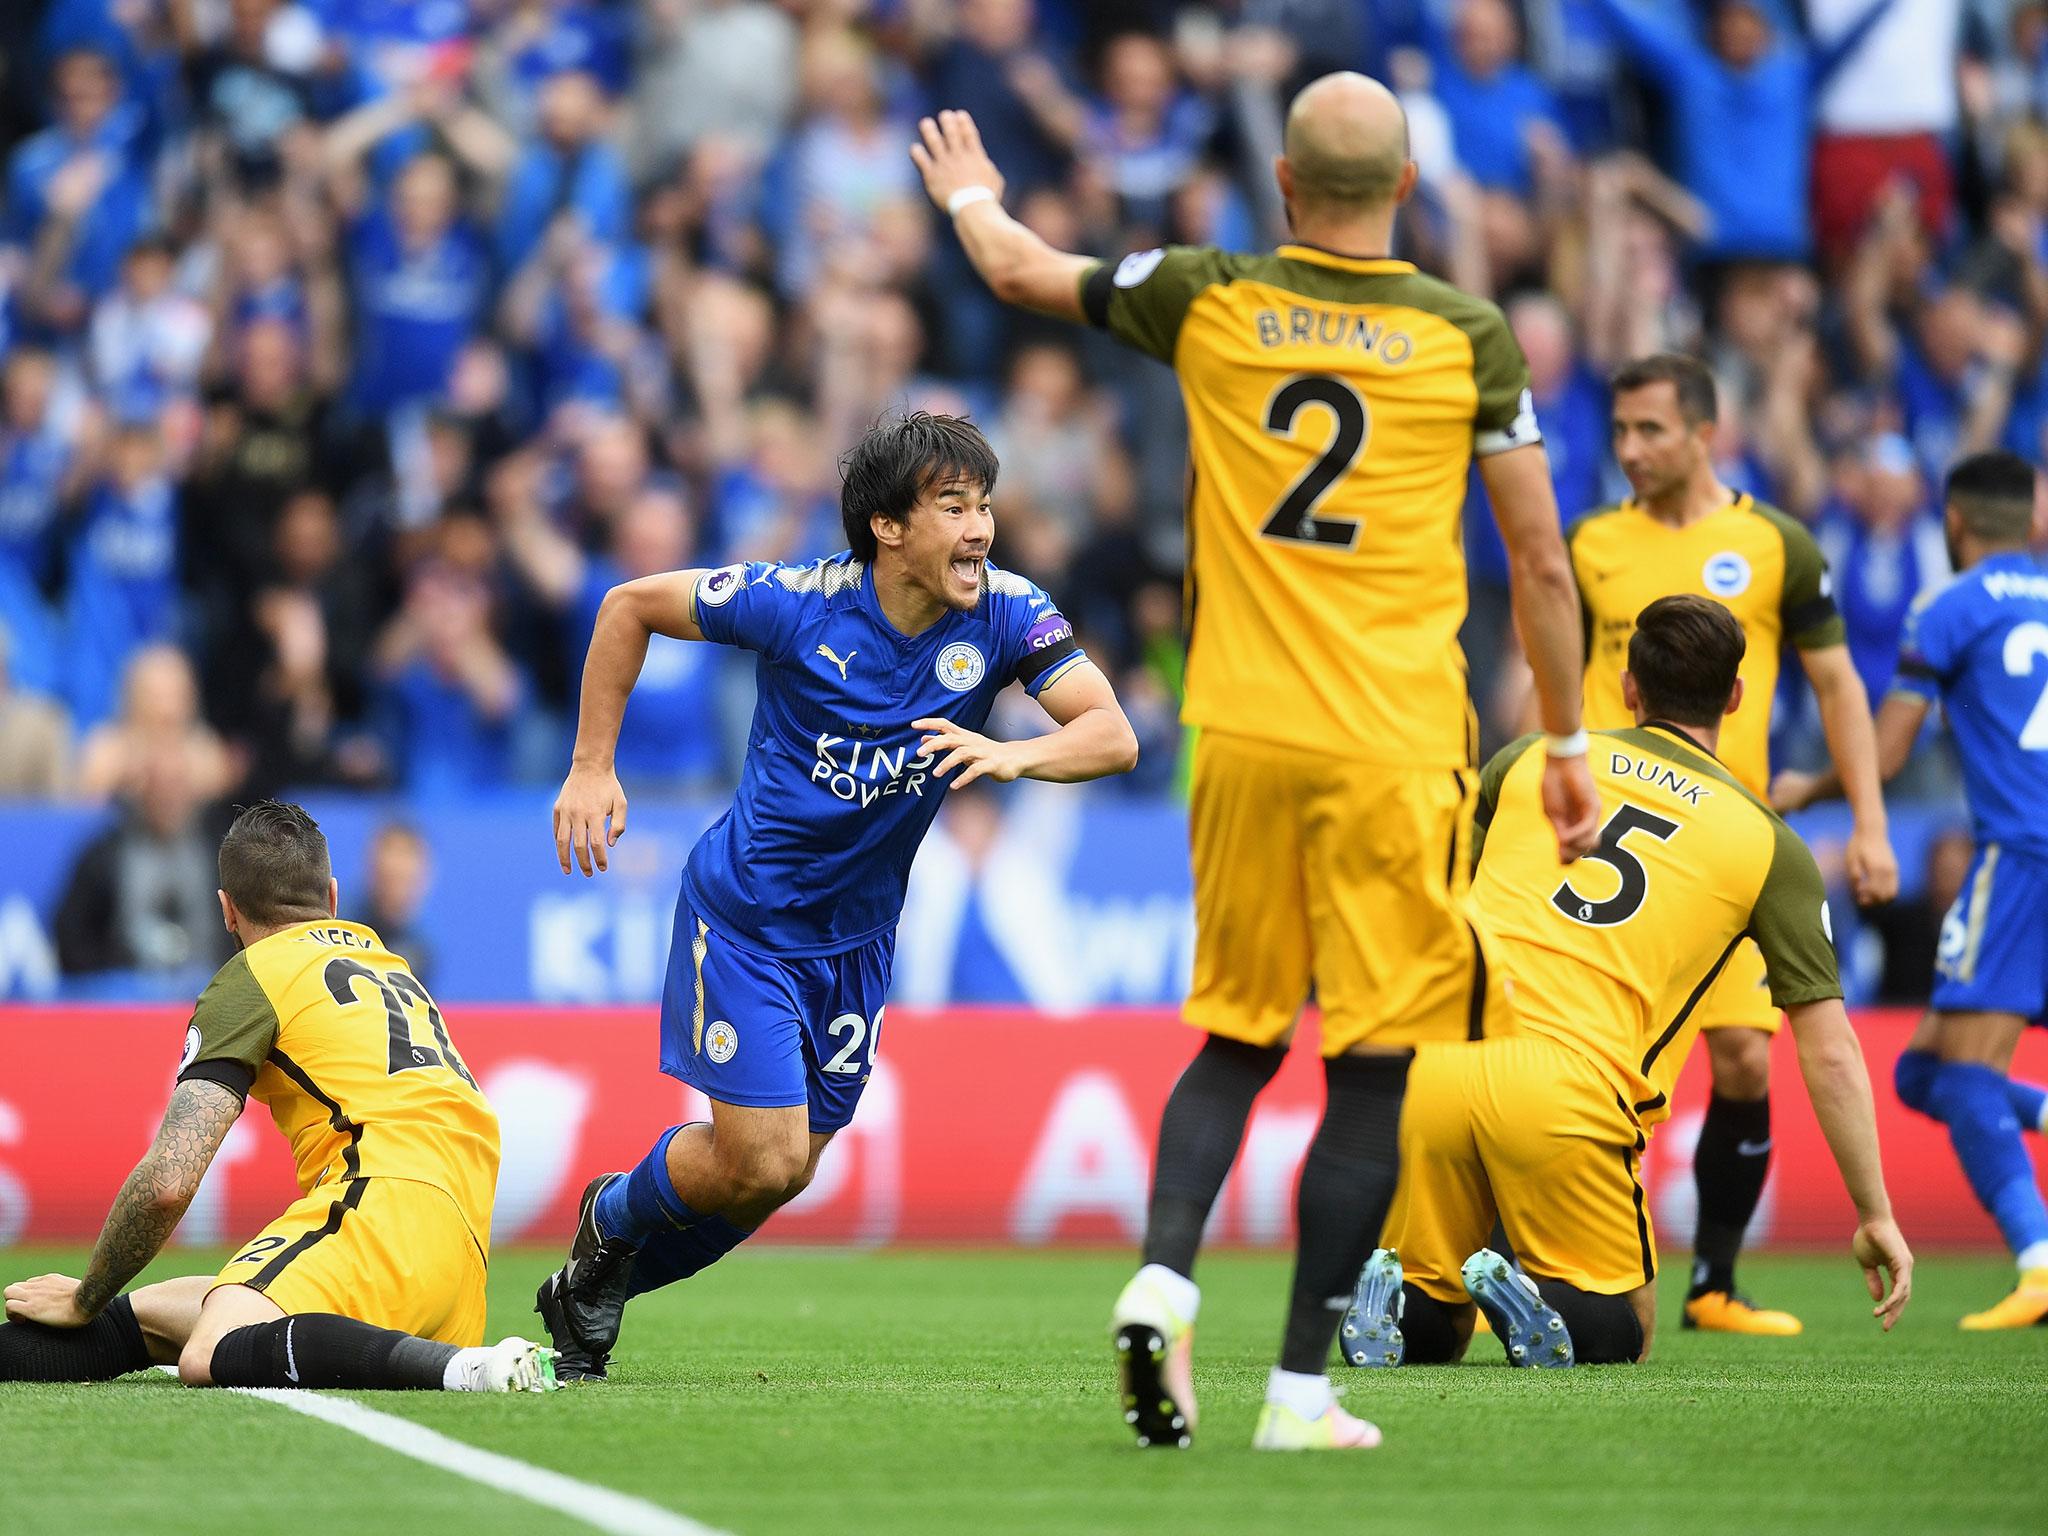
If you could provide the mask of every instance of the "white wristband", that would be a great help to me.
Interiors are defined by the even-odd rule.
[[[1547,734],[1545,748],[1547,757],[1554,759],[1569,759],[1587,755],[1590,745],[1589,733],[1582,728],[1568,735]]]
[[[960,188],[948,197],[946,204],[946,211],[950,217],[955,217],[967,207],[986,201],[996,201],[996,195],[990,187],[976,185]]]

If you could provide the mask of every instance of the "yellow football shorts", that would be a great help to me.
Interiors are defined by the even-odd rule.
[[[1594,1064],[1570,1048],[1538,1036],[1509,1036],[1477,1042],[1426,1046],[1417,1051],[1410,1071],[1401,1132],[1401,1175],[1382,1243],[1399,1251],[1405,1278],[1438,1301],[1467,1303],[1460,1271],[1465,1259],[1486,1245],[1497,1215],[1527,1273],[1600,1294],[1623,1294],[1655,1279],[1652,1226],[1638,1175],[1643,1138]]]
[[[1708,995],[1701,1000],[1699,1028],[1704,1031],[1738,1027],[1756,1028],[1775,1035],[1783,1024],[1783,1014],[1771,1000],[1764,960],[1753,939],[1745,938],[1740,941]]]
[[[1204,729],[1195,744],[1190,821],[1197,935],[1186,1022],[1220,1036],[1268,1047],[1284,1039],[1313,991],[1321,1012],[1321,1051],[1332,1057],[1361,1044],[1392,1046],[1478,1037],[1501,994],[1499,971],[1487,967],[1478,931],[1468,915],[1474,775],[1460,770],[1386,767]]]
[[[485,1325],[485,1259],[452,1197],[431,1185],[403,1179],[365,1177],[324,1184],[298,1200],[219,1271],[215,1285],[242,1284],[265,1294],[287,1314],[330,1313],[460,1346],[481,1344]]]

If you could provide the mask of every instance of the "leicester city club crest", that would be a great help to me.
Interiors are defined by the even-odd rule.
[[[986,664],[980,651],[970,643],[962,641],[949,644],[939,652],[936,662],[936,674],[940,683],[950,691],[965,692],[975,687],[985,676]]]
[[[737,1034],[733,1025],[722,1019],[712,1023],[705,1036],[705,1052],[714,1063],[723,1064],[731,1060],[737,1049]]]

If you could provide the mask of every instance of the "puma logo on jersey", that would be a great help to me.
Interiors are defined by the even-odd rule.
[[[847,679],[847,669],[850,662],[859,652],[851,650],[843,660],[828,646],[821,644],[815,649],[817,654],[832,662],[837,668],[843,680]]]

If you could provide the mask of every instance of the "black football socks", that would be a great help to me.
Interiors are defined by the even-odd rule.
[[[1634,1363],[1642,1354],[1644,1339],[1640,1319],[1626,1297],[1585,1292],[1555,1279],[1535,1281],[1543,1300],[1563,1319],[1570,1337],[1575,1361],[1581,1365]]]
[[[333,1314],[298,1314],[233,1330],[221,1338],[214,1349],[210,1371],[215,1385],[227,1387],[324,1388],[439,1390],[444,1387],[447,1365],[459,1349]]]
[[[1695,1258],[1688,1299],[1710,1292],[1733,1293],[1736,1260],[1747,1229],[1760,1200],[1768,1172],[1771,1147],[1769,1096],[1749,1102],[1713,1094],[1702,1124],[1694,1156],[1697,1199]]]
[[[1286,1060],[1285,1046],[1262,1047],[1211,1035],[1184,1071],[1169,1098],[1161,1120],[1142,1262],[1161,1265],[1191,1278],[1205,1223],[1238,1151],[1254,1100]]]
[[[0,1381],[59,1383],[77,1383],[109,1380],[149,1367],[152,1362],[148,1346],[128,1296],[117,1296],[100,1314],[82,1328],[58,1328],[25,1322],[0,1323]]]
[[[1362,1265],[1377,1242],[1396,1186],[1399,1122],[1410,1056],[1395,1056],[1341,1056],[1325,1060],[1327,1099],[1324,1116],[1306,1154],[1297,1193],[1297,1259],[1280,1365],[1284,1371],[1319,1375],[1326,1371],[1332,1342]]]
[[[1403,1285],[1403,1308],[1400,1324],[1404,1341],[1402,1360],[1404,1365],[1427,1365],[1448,1364],[1457,1359],[1470,1333],[1470,1324],[1461,1330],[1454,1318],[1454,1309],[1424,1292],[1410,1281]]]

